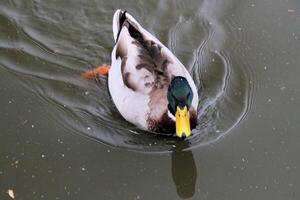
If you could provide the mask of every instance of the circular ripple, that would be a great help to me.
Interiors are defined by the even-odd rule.
[[[52,119],[70,132],[82,135],[112,146],[131,150],[147,152],[169,152],[178,142],[179,138],[156,135],[138,129],[123,119],[114,106],[107,89],[107,78],[102,76],[95,82],[81,80],[79,76],[81,72],[91,66],[90,62],[97,64],[106,62],[113,45],[110,28],[111,19],[105,16],[112,16],[114,9],[102,11],[103,25],[98,22],[98,18],[90,17],[94,6],[89,4],[76,7],[69,10],[79,9],[75,17],[79,19],[74,25],[68,26],[74,20],[72,13],[67,13],[53,5],[42,2],[36,2],[30,8],[32,17],[25,18],[14,15],[4,14],[0,19],[5,20],[14,25],[9,36],[15,38],[14,42],[0,46],[0,53],[1,57],[0,66],[16,74],[22,84],[35,93],[45,103],[45,109]],[[161,26],[155,29],[153,21],[145,18],[148,23],[153,25],[152,29],[159,30],[158,36],[169,36],[163,42],[169,44],[170,48],[183,62],[191,74],[199,90],[198,126],[192,131],[193,135],[186,139],[192,148],[212,142],[228,132],[245,116],[249,108],[251,96],[251,76],[247,64],[233,57],[232,51],[227,51],[226,41],[227,37],[223,27],[218,21],[212,10],[221,6],[215,1],[203,1],[199,8],[195,10],[193,5],[194,13],[186,12],[179,16],[175,13],[168,13],[168,18],[171,27]],[[159,14],[165,13],[158,9],[167,10],[167,5],[156,7]],[[101,27],[105,32],[100,40],[99,36]],[[180,6],[187,6],[179,4],[173,7],[181,11]],[[40,27],[46,28],[48,35]],[[147,16],[147,12],[140,15]],[[97,24],[96,28],[90,24]],[[99,55],[103,60],[99,61]]]

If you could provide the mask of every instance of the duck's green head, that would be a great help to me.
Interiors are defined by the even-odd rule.
[[[189,109],[191,106],[193,97],[193,93],[191,88],[186,78],[179,76],[175,76],[169,85],[167,97],[168,101],[168,107],[170,112],[175,116],[176,120],[176,135],[179,137],[185,136],[186,137],[190,136],[191,132],[190,121]]]

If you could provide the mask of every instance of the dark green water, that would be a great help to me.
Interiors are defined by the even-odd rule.
[[[13,189],[17,199],[173,199],[273,199],[300,199],[300,192],[299,123],[300,101],[299,79],[300,47],[300,4],[296,0],[228,1],[211,0],[171,1],[96,1],[61,0],[45,1],[1,0],[0,8],[0,119],[0,199],[10,199],[6,190]],[[126,9],[146,28],[174,52],[191,73],[199,90],[200,100],[198,126],[193,132],[194,136],[185,142],[170,138],[157,137],[141,131],[124,121],[114,107],[107,91],[107,77],[101,76],[99,82],[80,80],[80,73],[89,68],[104,63],[110,63],[110,54],[113,47],[112,27],[112,15],[117,8]]]

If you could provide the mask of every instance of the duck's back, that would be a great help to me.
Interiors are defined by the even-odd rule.
[[[112,53],[112,66],[109,75],[109,87],[110,93],[117,108],[125,119],[143,129],[154,130],[155,122],[165,116],[168,111],[167,92],[170,82],[174,76],[181,76],[186,77],[194,93],[193,105],[197,108],[198,97],[196,88],[189,74],[180,62],[161,42],[140,26],[138,22],[130,15],[125,11],[117,10],[114,15],[113,24],[114,39],[116,43]]]

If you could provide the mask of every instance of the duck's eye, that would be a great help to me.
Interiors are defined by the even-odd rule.
[[[191,95],[190,91],[187,96],[187,100]]]

